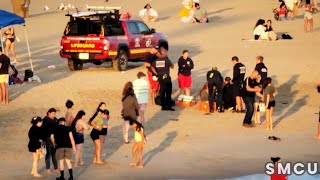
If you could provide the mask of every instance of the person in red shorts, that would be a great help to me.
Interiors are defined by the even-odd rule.
[[[191,71],[194,67],[194,64],[191,58],[188,57],[188,50],[184,50],[182,53],[182,55],[178,61],[178,68],[179,66],[178,73],[178,81],[180,90],[180,94],[183,95],[190,96],[190,89],[192,85],[192,82]]]
[[[150,92],[149,90],[150,96],[150,101],[154,106],[155,102],[155,97],[158,96],[159,87],[159,83],[156,78],[155,74],[152,72],[151,67],[154,62],[157,58],[156,54],[157,54],[159,46],[153,46],[150,50],[150,52],[146,55],[145,60],[145,66],[147,69],[147,73],[150,86]]]

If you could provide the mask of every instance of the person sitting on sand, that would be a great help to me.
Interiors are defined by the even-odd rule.
[[[268,40],[270,41],[277,40],[276,34],[272,31],[270,32],[266,32],[265,21],[266,20],[260,19],[259,19],[256,24],[253,32],[254,35],[254,39],[257,40]]]
[[[279,19],[279,21],[283,21],[287,20],[286,14],[287,10],[286,6],[283,2],[280,6],[280,8],[276,11],[278,11]]]
[[[148,4],[144,6],[144,10],[143,8],[139,13],[139,17],[145,22],[153,22],[157,20],[158,16],[158,15],[157,11],[152,8],[150,4]]]
[[[209,100],[209,93],[208,82],[206,82],[203,86],[199,93],[201,102],[208,102]]]
[[[264,31],[269,32],[273,31],[272,25],[272,21],[270,20],[269,19],[265,25],[266,29],[266,30]]]
[[[194,13],[193,6],[194,8],[194,0],[182,0],[184,1],[182,3],[184,7],[183,8],[179,13],[180,18],[181,16],[181,21],[185,23],[193,22],[192,21]]]
[[[202,8],[201,8],[199,3],[195,3],[195,7],[193,23],[207,23],[209,22],[207,17],[207,13],[206,9]]]
[[[231,79],[230,77],[226,77],[224,81],[225,84],[222,91],[223,96],[224,108],[225,109],[228,111],[233,111],[231,110],[235,109],[236,101],[235,103],[235,98],[233,93],[234,89],[234,85],[231,83]]]

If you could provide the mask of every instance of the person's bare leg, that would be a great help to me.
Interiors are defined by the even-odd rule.
[[[310,24],[310,32],[313,32],[313,18],[312,18],[308,21],[311,21],[309,22]]]
[[[82,148],[83,144],[79,144],[79,164],[80,166],[84,165],[84,162],[82,156]]]
[[[78,167],[79,166],[80,152],[80,144],[76,144],[76,149],[75,158],[74,167]]]
[[[102,160],[101,159],[101,144],[99,139],[97,140],[95,140],[96,150],[96,155],[97,159],[96,164],[103,164]]]
[[[2,84],[4,83],[0,83],[0,102],[4,104],[4,98],[2,94],[2,92],[5,90],[2,88]]]
[[[185,91],[186,96],[190,96],[190,88],[186,88]]]
[[[5,43],[5,56],[6,54],[9,58],[9,51],[11,43],[9,40],[6,40]]]
[[[246,106],[242,97],[240,97],[241,106],[241,110],[246,110]]]
[[[151,104],[154,105],[155,103],[155,99],[154,101],[155,97],[154,95],[155,93],[155,92],[151,87],[150,85],[150,91],[149,92]]]
[[[308,20],[306,19],[304,19],[304,31],[307,32]]]
[[[1,90],[1,100],[2,104],[5,104],[6,102],[5,93],[6,95],[5,89],[6,91],[5,87],[5,83],[0,83],[1,88],[0,86]]]
[[[93,162],[91,163],[96,164],[97,162],[97,148],[95,140],[94,142],[94,155]]]
[[[269,116],[270,122],[270,129],[272,132],[273,128],[273,120],[272,116],[273,112],[273,107],[271,107],[270,110],[269,114],[270,112]]]
[[[7,104],[9,103],[8,96],[8,84],[6,83],[4,83],[4,103]]]
[[[64,159],[60,160],[59,161],[59,169],[60,171],[64,171]]]
[[[270,119],[269,114],[270,116],[269,111],[269,109],[266,109],[266,129],[269,130],[270,130]]]
[[[258,124],[258,119],[257,115],[258,113],[258,109],[259,103],[254,103],[254,120],[255,124]]]
[[[143,164],[142,149],[142,142],[139,142],[138,144],[137,153],[139,160],[138,164],[138,168],[143,168]]]
[[[136,166],[136,154],[137,150],[138,146],[137,148],[137,143],[135,143],[132,149],[132,160],[130,164],[131,168],[132,166]]]
[[[106,136],[105,135],[101,135],[99,136],[100,138],[100,144],[101,150],[100,153],[102,157],[103,155],[103,151],[105,143]]]
[[[10,47],[10,51],[14,61],[16,61],[15,50],[15,42],[13,42],[12,44],[11,42],[9,49]]]
[[[70,159],[66,159],[67,168],[70,169],[72,169],[72,164]]]
[[[144,110],[141,110],[139,111],[140,115],[139,113],[140,117],[140,123],[143,125],[145,121],[144,112]]]
[[[236,111],[240,111],[241,109],[241,100],[239,96],[236,96]]]
[[[315,137],[316,139],[320,139],[320,121],[318,124],[318,131],[316,136]]]
[[[38,172],[37,168],[39,159],[39,155],[38,152],[34,152],[36,153],[32,153],[33,157],[33,161],[31,175],[35,176],[36,177],[42,177]]]

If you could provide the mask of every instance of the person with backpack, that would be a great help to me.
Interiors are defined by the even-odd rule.
[[[84,131],[90,129],[88,125],[84,120],[86,113],[82,110],[80,110],[77,114],[71,125],[71,127],[75,143],[76,147],[76,151],[75,158],[74,167],[76,167],[84,165],[84,162],[82,158],[82,146],[84,142]]]

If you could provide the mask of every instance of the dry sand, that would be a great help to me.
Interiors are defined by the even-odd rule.
[[[150,139],[144,150],[145,170],[129,169],[131,145],[123,145],[121,138],[122,131],[120,114],[121,106],[120,92],[125,82],[133,80],[137,72],[143,70],[142,63],[130,64],[130,70],[123,73],[113,71],[108,63],[100,66],[85,65],[85,70],[78,72],[69,72],[66,59],[61,59],[58,54],[60,39],[67,20],[63,13],[55,10],[60,1],[47,2],[51,9],[45,14],[42,10],[45,1],[33,1],[31,5],[31,18],[27,19],[27,25],[36,74],[41,78],[43,82],[30,84],[10,86],[10,106],[0,106],[0,179],[33,179],[29,176],[32,157],[27,148],[27,133],[30,127],[30,118],[37,115],[43,116],[50,107],[59,108],[58,117],[63,116],[65,100],[72,99],[75,103],[75,113],[81,109],[86,110],[88,119],[100,101],[105,101],[111,113],[110,130],[105,148],[107,164],[102,166],[91,165],[93,144],[89,136],[85,137],[84,154],[86,166],[74,170],[76,179],[159,179],[182,178],[223,178],[263,172],[264,164],[273,156],[279,156],[288,161],[320,161],[319,142],[312,138],[316,132],[319,97],[312,85],[319,80],[320,13],[314,15],[314,33],[303,33],[303,9],[296,21],[274,22],[272,27],[279,33],[289,33],[295,40],[282,40],[275,42],[240,41],[244,38],[251,39],[254,24],[258,18],[273,19],[272,8],[277,1],[264,0],[258,2],[254,0],[228,1],[202,0],[201,5],[206,8],[209,14],[210,23],[205,25],[182,24],[177,15],[181,7],[180,0],[158,0],[151,3],[160,15],[160,21],[149,25],[168,35],[170,46],[170,58],[176,63],[183,49],[189,49],[196,66],[193,72],[194,86],[191,93],[196,94],[205,81],[205,73],[213,66],[217,66],[224,76],[232,76],[232,65],[229,59],[236,54],[247,67],[249,73],[254,69],[256,55],[263,55],[270,75],[275,81],[278,93],[274,119],[277,125],[272,134],[261,127],[246,129],[241,126],[244,115],[228,113],[206,116],[196,108],[176,108],[177,112],[161,112],[159,107],[148,106],[146,117],[146,132]],[[16,27],[16,34],[21,40],[17,45],[16,52],[18,56],[20,75],[23,75],[23,70],[29,67],[23,31],[22,27]],[[111,1],[105,4],[103,0],[90,0],[90,4],[122,5],[125,9],[135,14],[149,1],[143,0]],[[0,1],[0,8],[11,11],[10,1]],[[281,142],[271,142],[266,139],[270,134],[283,138]],[[177,68],[172,71],[174,90],[177,91]],[[40,172],[44,173],[44,158],[40,162]],[[78,0],[78,4],[88,4],[86,0]],[[48,69],[48,65],[55,65],[56,69]],[[43,179],[54,179],[54,177],[46,177]],[[169,121],[176,118],[180,121]]]

